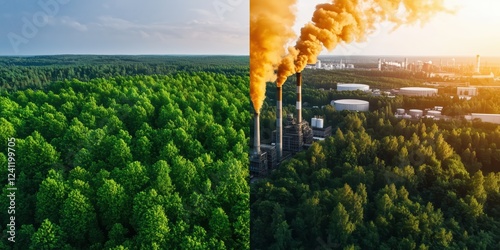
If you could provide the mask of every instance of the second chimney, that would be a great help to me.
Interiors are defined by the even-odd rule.
[[[302,120],[301,103],[302,105],[301,93],[302,77],[301,72],[297,72],[299,73],[296,73],[297,91],[297,100],[296,104],[297,114],[297,122],[300,128]]]
[[[277,131],[276,136],[276,141],[277,157],[278,163],[281,159],[282,155],[282,132],[283,134],[282,125],[282,89],[281,87],[277,87],[277,106],[276,123],[276,127]]]
[[[257,154],[257,155],[261,153],[260,144],[260,129],[259,114],[256,112],[254,115],[254,146],[255,154]]]

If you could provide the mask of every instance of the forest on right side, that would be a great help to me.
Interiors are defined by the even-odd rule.
[[[307,120],[316,115],[324,117],[326,126],[332,126],[334,135],[321,142],[313,143],[311,147],[283,163],[268,176],[253,183],[251,187],[251,249],[500,249],[500,151],[497,147],[500,143],[500,126],[476,121],[467,121],[459,116],[471,112],[495,112],[500,104],[494,97],[500,93],[496,91],[481,92],[481,97],[475,97],[469,101],[454,99],[444,95],[437,97],[375,97],[359,92],[344,93],[333,91],[312,90],[314,83],[304,89],[304,100],[312,105],[326,105],[322,108],[304,108],[303,117]],[[394,118],[393,112],[398,108],[429,108],[440,104],[445,106],[442,112],[454,118],[447,121],[430,119],[408,120]],[[356,98],[370,101],[370,112],[336,111],[334,107],[325,104],[337,98]],[[272,102],[265,104],[262,121],[272,120],[274,109]],[[292,104],[284,108],[284,115],[295,112]],[[294,88],[292,83],[284,89],[284,99],[286,104],[287,88]]]

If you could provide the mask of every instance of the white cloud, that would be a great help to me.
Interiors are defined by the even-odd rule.
[[[219,40],[221,43],[226,41],[223,39],[239,40],[244,39],[248,40],[248,28],[240,24],[218,21],[207,19],[194,19],[188,22],[182,23],[169,23],[165,22],[147,23],[140,23],[109,16],[101,16],[96,23],[92,23],[92,25],[101,29],[110,31],[137,34],[146,39],[157,39],[159,38],[164,41],[168,41],[170,39],[194,39],[215,40]]]
[[[197,13],[197,17],[201,17],[213,19],[217,18],[217,17],[213,11],[210,11],[206,9],[200,9],[196,8],[198,9],[189,9],[190,11],[195,13],[196,15]]]
[[[60,23],[65,26],[69,27],[78,31],[83,32],[88,30],[88,27],[75,20],[74,20],[69,17],[65,16],[60,19]]]

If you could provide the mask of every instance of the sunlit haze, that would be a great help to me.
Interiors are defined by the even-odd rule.
[[[449,9],[455,10],[455,14],[441,13],[435,16],[423,25],[403,26],[393,31],[394,26],[387,24],[381,24],[378,31],[368,37],[366,43],[343,45],[331,52],[324,51],[322,55],[412,55],[417,56],[421,55],[452,56],[473,56],[477,54],[484,56],[500,56],[500,33],[496,31],[500,25],[500,18],[497,13],[500,8],[500,1],[494,0],[449,0],[445,2]],[[298,0],[298,9],[295,29],[298,33],[300,28],[309,20],[316,4],[324,2],[320,0]]]

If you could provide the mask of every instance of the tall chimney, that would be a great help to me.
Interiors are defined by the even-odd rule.
[[[405,58],[405,70],[408,70],[408,58]]]
[[[297,121],[300,129],[302,120],[301,103],[302,105],[301,91],[302,79],[301,72],[297,72],[296,74],[297,90],[297,100],[296,104],[297,114]]]
[[[382,61],[379,57],[378,62],[378,70],[381,71],[382,67]]]
[[[475,72],[478,73],[480,73],[480,55],[477,55],[476,58],[476,68]]]
[[[282,104],[282,89],[281,87],[277,87],[277,114],[276,125],[277,131],[276,138],[277,158],[278,162],[280,161],[282,154]]]
[[[260,126],[259,117],[259,113],[255,112],[254,117],[254,146],[255,154],[259,154],[261,153],[260,144]]]

